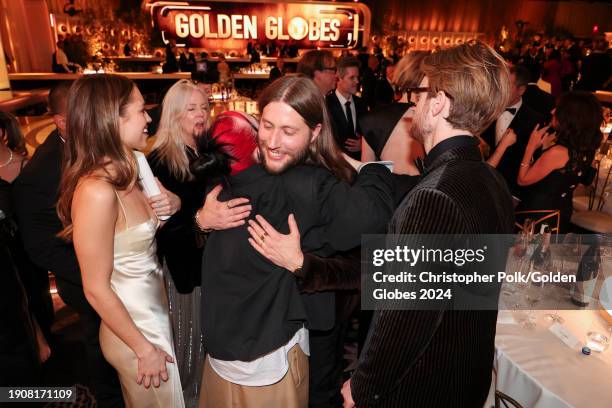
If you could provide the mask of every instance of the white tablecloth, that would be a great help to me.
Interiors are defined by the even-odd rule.
[[[545,317],[546,311],[534,311],[537,317],[536,328],[528,329],[516,323],[508,323],[527,312],[519,311],[500,311],[497,325],[495,365],[497,372],[497,389],[515,399],[525,407],[549,408],[570,407],[612,407],[612,347],[602,353],[593,352],[588,356],[582,354],[581,349],[585,342],[587,330],[596,328],[605,333],[606,324],[596,311],[586,310],[560,310],[558,314],[566,320],[563,324],[580,342],[580,346],[574,349],[568,347],[548,329],[551,324]]]

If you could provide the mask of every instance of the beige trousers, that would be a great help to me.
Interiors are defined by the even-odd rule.
[[[199,404],[199,408],[308,408],[308,379],[309,371],[308,358],[297,344],[288,351],[289,368],[287,374],[277,383],[265,386],[245,386],[232,383],[222,378],[212,369],[207,355],[205,363],[202,381]]]

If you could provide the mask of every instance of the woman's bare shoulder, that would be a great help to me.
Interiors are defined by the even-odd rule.
[[[561,145],[554,145],[543,152],[541,159],[556,160],[563,159],[567,160],[569,157],[569,153],[567,148]]]
[[[102,173],[95,172],[89,175],[81,177],[75,190],[73,201],[85,200],[89,202],[101,204],[112,204],[116,199],[115,189],[112,184],[105,180]]]

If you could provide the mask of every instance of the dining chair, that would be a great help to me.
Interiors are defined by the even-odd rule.
[[[593,182],[586,189],[586,194],[573,196],[573,204],[574,212],[571,219],[571,223],[585,230],[600,233],[612,233],[612,201],[608,200],[612,189],[612,163],[608,156],[610,149],[610,143],[604,143],[598,154],[601,156],[594,161],[596,175]]]
[[[538,233],[542,224],[547,224],[550,228],[552,233],[556,234],[559,233],[560,221],[560,210],[525,210],[515,212],[515,229],[517,233],[522,232],[524,223],[524,221],[528,218],[532,219],[533,223],[533,229],[534,233]]]
[[[511,397],[496,389],[495,396],[495,408],[523,408],[523,406]]]

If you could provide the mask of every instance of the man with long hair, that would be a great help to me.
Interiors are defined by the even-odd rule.
[[[265,260],[257,251],[265,246],[272,233],[262,232],[247,242],[248,235],[255,226],[239,227],[211,233],[206,245],[202,266],[203,331],[208,352],[203,377],[200,407],[266,406],[308,407],[309,363],[306,357],[313,343],[308,330],[333,331],[335,322],[335,306],[333,293],[299,296],[296,277],[304,261],[280,268]],[[383,231],[393,207],[391,174],[381,165],[366,166],[358,175],[335,146],[323,97],[314,83],[306,77],[285,77],[276,81],[265,90],[258,103],[262,116],[257,136],[257,151],[261,164],[252,164],[240,171],[234,171],[243,154],[231,154],[232,171],[220,199],[249,196],[255,212],[266,219],[272,227],[284,233],[299,226],[304,250],[324,256],[358,247],[362,233]],[[238,144],[239,128],[234,126],[232,131],[214,138],[231,151],[231,145]]]
[[[476,137],[506,108],[510,93],[507,66],[501,57],[487,45],[474,42],[434,53],[424,59],[422,66],[425,75],[419,87],[411,90],[418,93],[412,136],[423,142],[427,155],[422,179],[406,196],[395,212],[389,227],[389,234],[505,234],[513,232],[513,212],[511,196],[504,180],[494,169],[482,161]],[[497,311],[441,310],[388,310],[376,311],[359,365],[353,376],[343,387],[345,406],[426,407],[483,407],[490,386]]]

